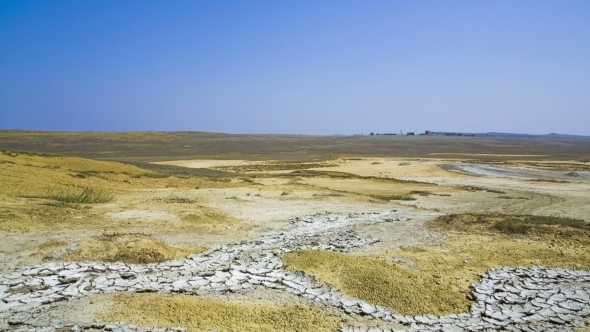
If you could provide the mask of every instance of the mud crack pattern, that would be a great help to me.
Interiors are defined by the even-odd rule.
[[[354,231],[354,225],[390,222],[402,222],[407,219],[407,214],[393,210],[379,213],[344,214],[315,214],[289,220],[291,227],[290,232],[269,232],[258,239],[215,247],[204,253],[158,264],[136,265],[132,264],[87,262],[83,263],[59,263],[53,262],[22,268],[13,273],[0,276],[0,319],[5,323],[0,328],[18,331],[38,330],[43,331],[92,329],[114,331],[162,331],[167,330],[135,326],[121,322],[90,323],[86,325],[76,325],[71,322],[57,321],[44,313],[59,302],[105,293],[128,292],[148,292],[201,295],[242,291],[255,287],[264,287],[288,292],[335,307],[349,315],[361,315],[371,319],[407,325],[407,331],[473,331],[496,330],[529,331],[573,331],[574,327],[585,326],[584,320],[590,315],[590,271],[539,267],[493,269],[482,275],[482,280],[472,285],[470,296],[474,302],[469,313],[439,316],[404,316],[396,314],[393,309],[379,306],[341,294],[330,286],[316,283],[314,277],[300,272],[284,270],[281,257],[284,253],[307,249],[317,249],[346,252],[353,248],[369,245],[380,240],[360,237]],[[392,331],[376,328],[363,328],[341,327],[340,331]],[[181,327],[170,330],[183,331]]]

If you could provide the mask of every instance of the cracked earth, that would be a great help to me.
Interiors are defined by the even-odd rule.
[[[212,330],[391,331],[585,331],[590,313],[590,259],[589,248],[590,184],[583,170],[554,171],[551,163],[542,164],[543,171],[503,166],[483,167],[451,160],[400,160],[381,158],[340,159],[325,163],[223,161],[198,161],[198,166],[237,173],[223,180],[153,174],[129,165],[78,158],[23,155],[0,152],[0,303],[0,330],[17,331],[208,331]],[[519,215],[559,216],[564,224],[535,225],[529,234],[498,231],[495,218],[511,220]],[[112,195],[114,199],[100,203],[74,204],[60,202],[47,194],[46,188],[68,192],[77,188],[89,188]],[[166,308],[182,302],[180,309],[156,312],[148,301],[159,302]],[[190,168],[194,161],[169,162]],[[574,169],[587,167],[579,162],[565,165]],[[151,259],[147,265],[130,259]],[[228,319],[229,306],[236,314]],[[286,320],[285,324],[274,324],[273,320]],[[216,317],[199,324],[215,313]]]
[[[289,220],[290,230],[278,232],[269,232],[258,239],[218,246],[200,254],[157,264],[132,264],[87,262],[83,263],[53,262],[24,267],[13,273],[0,276],[0,317],[7,322],[3,328],[18,331],[53,331],[67,327],[72,330],[89,329],[115,331],[155,331],[164,330],[132,325],[122,322],[99,322],[83,325],[55,319],[45,313],[61,301],[70,301],[103,293],[131,292],[136,293],[146,292],[201,295],[232,292],[243,292],[253,288],[262,287],[279,292],[288,292],[335,308],[349,315],[364,316],[371,320],[403,324],[407,331],[470,331],[499,330],[524,331],[572,331],[576,327],[584,326],[584,321],[590,314],[590,271],[537,266],[529,267],[507,267],[489,270],[478,283],[474,283],[468,296],[474,301],[469,312],[439,316],[405,316],[397,314],[394,309],[376,305],[344,295],[329,285],[316,282],[314,277],[299,271],[285,270],[281,258],[283,254],[294,251],[312,249],[344,252],[379,242],[379,238],[362,238],[356,232],[353,226],[386,223],[401,223],[411,218],[413,214],[395,210],[372,213],[320,214],[308,215]],[[369,329],[343,326],[340,331],[361,331]],[[373,327],[371,331],[392,331]]]

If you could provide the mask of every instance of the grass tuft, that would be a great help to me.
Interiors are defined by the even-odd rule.
[[[97,203],[107,203],[112,201],[115,197],[113,193],[101,190],[94,189],[89,187],[80,189],[76,188],[53,188],[48,190],[48,198],[61,202],[66,203],[90,204]]]
[[[511,234],[526,234],[531,228],[530,226],[517,219],[509,218],[507,219],[501,220],[495,223],[493,227],[498,230],[504,233]]]

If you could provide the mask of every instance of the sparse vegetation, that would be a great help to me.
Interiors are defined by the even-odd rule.
[[[498,231],[508,234],[526,234],[533,233],[538,235],[551,234],[559,236],[569,236],[585,234],[590,235],[590,224],[583,220],[574,218],[553,216],[521,215],[510,215],[493,213],[483,214],[463,213],[465,214],[452,214],[440,217],[430,222],[431,227],[441,227],[445,229],[472,233],[475,232]]]
[[[426,196],[432,195],[434,194],[428,191],[414,190],[415,191],[411,191],[407,194],[412,195]]]
[[[177,204],[191,204],[196,202],[192,199],[175,196],[169,196],[171,197],[161,198],[154,198],[147,201],[154,202],[172,203]]]
[[[54,200],[64,203],[84,204],[107,203],[112,201],[115,196],[113,193],[103,190],[94,189],[89,187],[81,188],[75,188],[69,187],[65,188],[62,187],[58,188],[54,188],[48,189],[47,197]]]
[[[491,189],[487,189],[486,191],[491,193],[502,194],[506,194],[506,192],[499,190]]]
[[[142,294],[133,295],[125,294],[119,294],[108,298],[110,303],[115,303],[114,307],[109,307],[98,315],[99,319],[106,321],[132,321],[142,326],[166,327],[170,328],[178,326],[179,322],[190,331],[242,331],[246,332],[275,331],[327,332],[336,330],[341,324],[345,324],[348,320],[341,317],[316,308],[293,304],[251,300],[245,301],[232,301],[185,295]]]
[[[386,201],[398,200],[411,201],[416,200],[415,198],[409,195],[399,195],[393,194],[395,195],[371,195],[371,197],[372,197],[379,200]]]
[[[133,175],[132,177],[135,178],[147,177],[148,178],[167,178],[171,176],[170,174],[165,174],[153,172],[145,172],[145,173]]]
[[[513,218],[508,218],[496,222],[493,227],[500,231],[504,233],[511,234],[525,234],[532,228],[528,225],[523,223],[521,220]]]
[[[485,191],[488,189],[484,188],[475,186],[461,186],[460,189],[473,192],[478,191]]]
[[[530,179],[526,181],[536,182],[540,182],[557,183],[569,183],[569,181],[553,179]]]
[[[191,253],[198,253],[204,251],[206,248],[175,248],[167,245],[149,235],[139,233],[127,234],[117,232],[113,232],[94,237],[84,240],[71,242],[55,241],[51,241],[45,244],[40,248],[42,252],[46,252],[45,258],[50,260],[57,259],[68,261],[95,261],[118,262],[141,264],[160,262],[177,258],[185,257]]]

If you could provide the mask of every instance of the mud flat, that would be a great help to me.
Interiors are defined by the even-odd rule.
[[[500,177],[529,180],[549,180],[574,181],[576,182],[581,181],[586,182],[590,181],[590,172],[584,171],[580,171],[576,172],[572,171],[553,171],[536,169],[524,167],[504,167],[484,165],[468,164],[444,164],[440,166],[449,170],[454,170],[473,175]]]
[[[440,316],[399,316],[394,309],[377,306],[342,294],[328,285],[316,283],[314,278],[303,273],[284,270],[281,257],[284,253],[307,249],[344,251],[378,242],[377,238],[362,238],[357,236],[351,227],[356,224],[366,224],[405,221],[407,214],[394,211],[365,214],[329,214],[305,216],[291,220],[292,229],[288,232],[270,233],[259,239],[221,246],[183,260],[168,261],[158,264],[136,265],[113,263],[49,263],[24,268],[0,278],[2,304],[0,310],[9,327],[21,330],[49,328],[58,329],[65,326],[72,326],[72,322],[51,320],[43,318],[43,311],[60,301],[92,296],[103,293],[128,292],[140,293],[147,292],[203,295],[211,293],[240,292],[256,287],[264,287],[280,291],[286,291],[336,308],[350,315],[366,316],[372,319],[408,325],[411,329],[433,330],[454,328],[474,330],[500,329],[541,329],[546,330],[579,326],[584,326],[584,319],[590,315],[590,270],[551,269],[539,266],[493,269],[482,275],[482,281],[473,284],[469,297],[476,301],[469,312]],[[79,328],[88,328],[114,330],[151,330],[120,323],[96,322]],[[342,326],[341,331],[356,330]]]
[[[1,152],[0,161],[0,249],[0,330],[109,330],[268,331],[519,330],[573,330],[586,326],[590,311],[590,224],[590,184],[585,180],[587,163],[560,161],[559,166],[577,170],[554,171],[546,160],[525,169],[432,158],[341,157],[328,160],[289,160],[203,159],[195,162],[186,157],[181,165],[172,159],[161,164],[205,168],[223,177],[206,177],[189,173],[165,174],[120,163],[71,157]],[[444,165],[459,165],[451,170]]]

